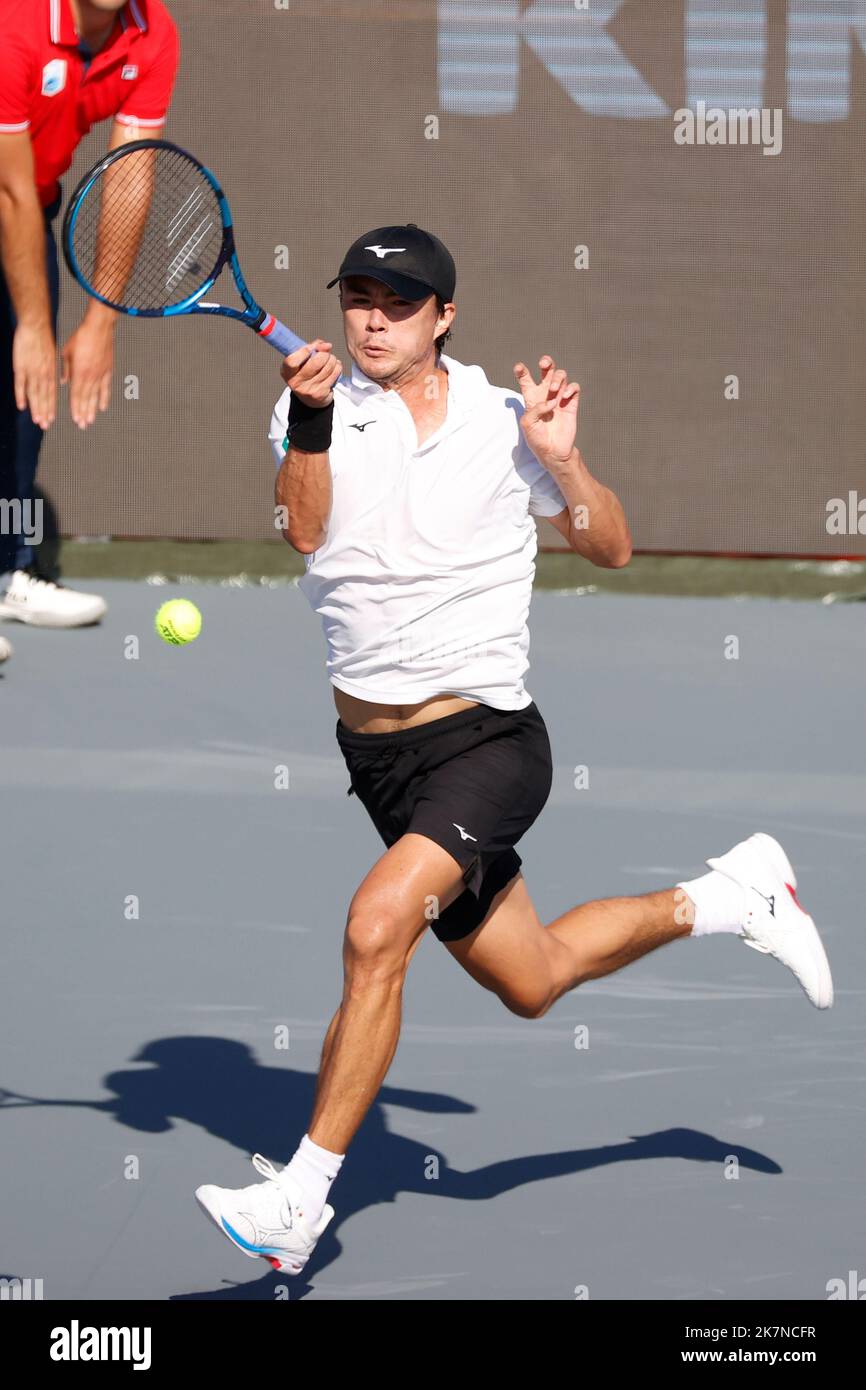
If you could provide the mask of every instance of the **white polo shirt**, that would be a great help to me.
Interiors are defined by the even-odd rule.
[[[410,705],[446,693],[506,710],[524,709],[533,699],[522,682],[529,665],[528,617],[537,549],[534,515],[553,516],[568,506],[558,486],[527,446],[518,422],[525,407],[520,392],[491,385],[480,365],[465,365],[443,354],[437,363],[448,373],[447,416],[439,430],[419,445],[413,417],[397,391],[384,389],[353,364],[349,383],[337,383],[330,460],[333,501],[325,542],[309,556],[299,586],[321,619],[328,650],[326,665],[331,684],[363,700],[390,705]],[[275,406],[269,436],[278,466],[284,456],[290,392],[287,388]]]

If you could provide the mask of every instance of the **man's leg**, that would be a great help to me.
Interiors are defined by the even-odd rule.
[[[205,1183],[196,1189],[196,1200],[221,1232],[250,1257],[264,1256],[274,1268],[293,1274],[300,1273],[333,1214],[326,1198],[342,1164],[344,1153],[376,1095],[392,1061],[399,1038],[402,989],[407,965],[431,919],[463,891],[462,871],[455,858],[422,834],[407,833],[387,850],[361,884],[350,905],[344,943],[345,978],[342,1003],[326,1037],[313,1113],[309,1126],[288,1166],[279,1171],[260,1153],[252,1157],[265,1182],[232,1190]]]
[[[36,498],[36,475],[44,431],[34,422],[29,410],[18,411],[14,404],[11,369],[11,342],[15,326],[14,309],[0,282],[0,369],[3,379],[0,389],[0,484],[13,490],[0,492],[0,497],[14,498],[22,520],[17,536],[0,536],[0,574],[18,572],[4,594],[5,583],[0,583],[0,615],[47,627],[76,627],[99,621],[107,609],[102,598],[54,584],[50,566],[44,575],[46,549],[39,560],[35,548],[44,541],[40,498]],[[50,221],[46,221],[46,266],[55,336],[58,330],[59,274],[56,242]]]
[[[341,1017],[343,1008],[342,1004],[337,1008],[326,1033],[322,1048],[316,1088],[314,1105],[318,1103],[322,1088],[322,1080],[328,1066],[331,1052]],[[423,939],[423,932],[418,935],[408,952],[406,958],[406,967]]]
[[[673,888],[636,897],[597,900],[575,907],[546,926],[542,925],[529,895],[521,872],[496,897],[484,922],[463,940],[445,943],[452,955],[481,985],[497,994],[509,1009],[523,1017],[540,1018],[562,994],[585,981],[609,974],[654,949],[691,933],[695,913],[691,900],[683,889]]]
[[[18,540],[16,530],[15,504],[18,498],[17,457],[17,444],[18,412],[14,394],[13,347],[15,320],[10,297],[0,267],[0,507],[0,577],[14,569]]]
[[[35,480],[44,432],[33,420],[29,410],[17,412],[15,439],[15,475],[16,493],[28,526],[32,526],[35,517],[34,506]],[[53,329],[56,338],[59,300],[59,273],[56,244],[50,222],[45,223],[46,270],[51,304]],[[33,564],[35,556],[31,541],[32,534],[22,529],[9,565],[9,569],[22,570]],[[14,309],[11,313],[11,325],[14,332]]]
[[[327,1032],[308,1135],[314,1143],[335,1154],[344,1154],[388,1072],[399,1038],[403,982],[408,964],[430,920],[424,912],[434,897],[440,912],[463,891],[462,871],[450,854],[424,835],[408,833],[387,850],[360,885],[350,905],[343,949],[344,987],[341,1005]]]

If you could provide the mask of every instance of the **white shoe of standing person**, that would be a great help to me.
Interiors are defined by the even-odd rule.
[[[4,637],[0,636],[0,664],[1,664],[10,658],[13,653],[13,648],[10,642]]]
[[[7,590],[0,598],[0,618],[13,619],[36,627],[71,628],[89,625],[100,621],[107,610],[106,602],[97,595],[81,593],[32,574],[26,570],[16,570],[11,576]]]

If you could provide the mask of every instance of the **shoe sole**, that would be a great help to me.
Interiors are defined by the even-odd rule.
[[[55,619],[43,619],[38,616],[24,614],[7,610],[0,610],[0,618],[9,621],[17,621],[29,626],[44,628],[52,628],[62,630],[95,625],[100,622],[106,610],[92,617],[67,621],[59,621]]]

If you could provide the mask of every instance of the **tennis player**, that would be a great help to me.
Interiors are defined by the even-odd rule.
[[[2,514],[19,522],[0,531],[0,616],[43,627],[77,627],[98,621],[107,609],[102,597],[72,591],[38,574],[32,547],[34,483],[42,437],[56,415],[56,333],[59,283],[57,253],[52,224],[62,206],[59,178],[69,167],[81,138],[97,123],[111,118],[109,148],[162,133],[179,60],[177,29],[161,0],[0,0],[0,496],[7,504]],[[61,349],[61,382],[68,383],[71,418],[83,430],[109,405],[116,313],[91,298],[81,323]]]
[[[832,1004],[831,972],[814,923],[795,899],[796,879],[782,847],[768,835],[757,833],[708,863],[712,872],[655,893],[583,903],[544,925],[533,907],[514,846],[539,816],[552,786],[551,750],[543,717],[524,684],[528,647],[527,621],[536,552],[535,515],[547,516],[575,552],[606,568],[627,564],[632,542],[620,502],[591,474],[576,445],[579,387],[549,354],[539,360],[539,381],[522,362],[514,368],[519,391],[493,386],[480,366],[467,366],[441,352],[455,315],[455,263],[439,239],[411,224],[376,228],[351,246],[338,272],[345,338],[352,365],[348,382],[326,339],[285,359],[282,374],[289,384],[275,411],[270,434],[278,458],[277,501],[286,508],[285,538],[307,558],[301,588],[323,621],[337,720],[336,735],[352,784],[387,848],[352,896],[344,935],[344,994],[325,1039],[312,1118],[292,1161],[281,1170],[257,1153],[252,1161],[265,1180],[234,1191],[206,1184],[195,1195],[222,1232],[249,1256],[262,1256],[283,1273],[298,1274],[334,1213],[326,1199],[349,1146],[390,1066],[398,1043],[403,982],[413,954],[428,927],[471,976],[523,1019],[541,1018],[564,993],[678,939],[726,931],[786,964],[819,1009]]]

